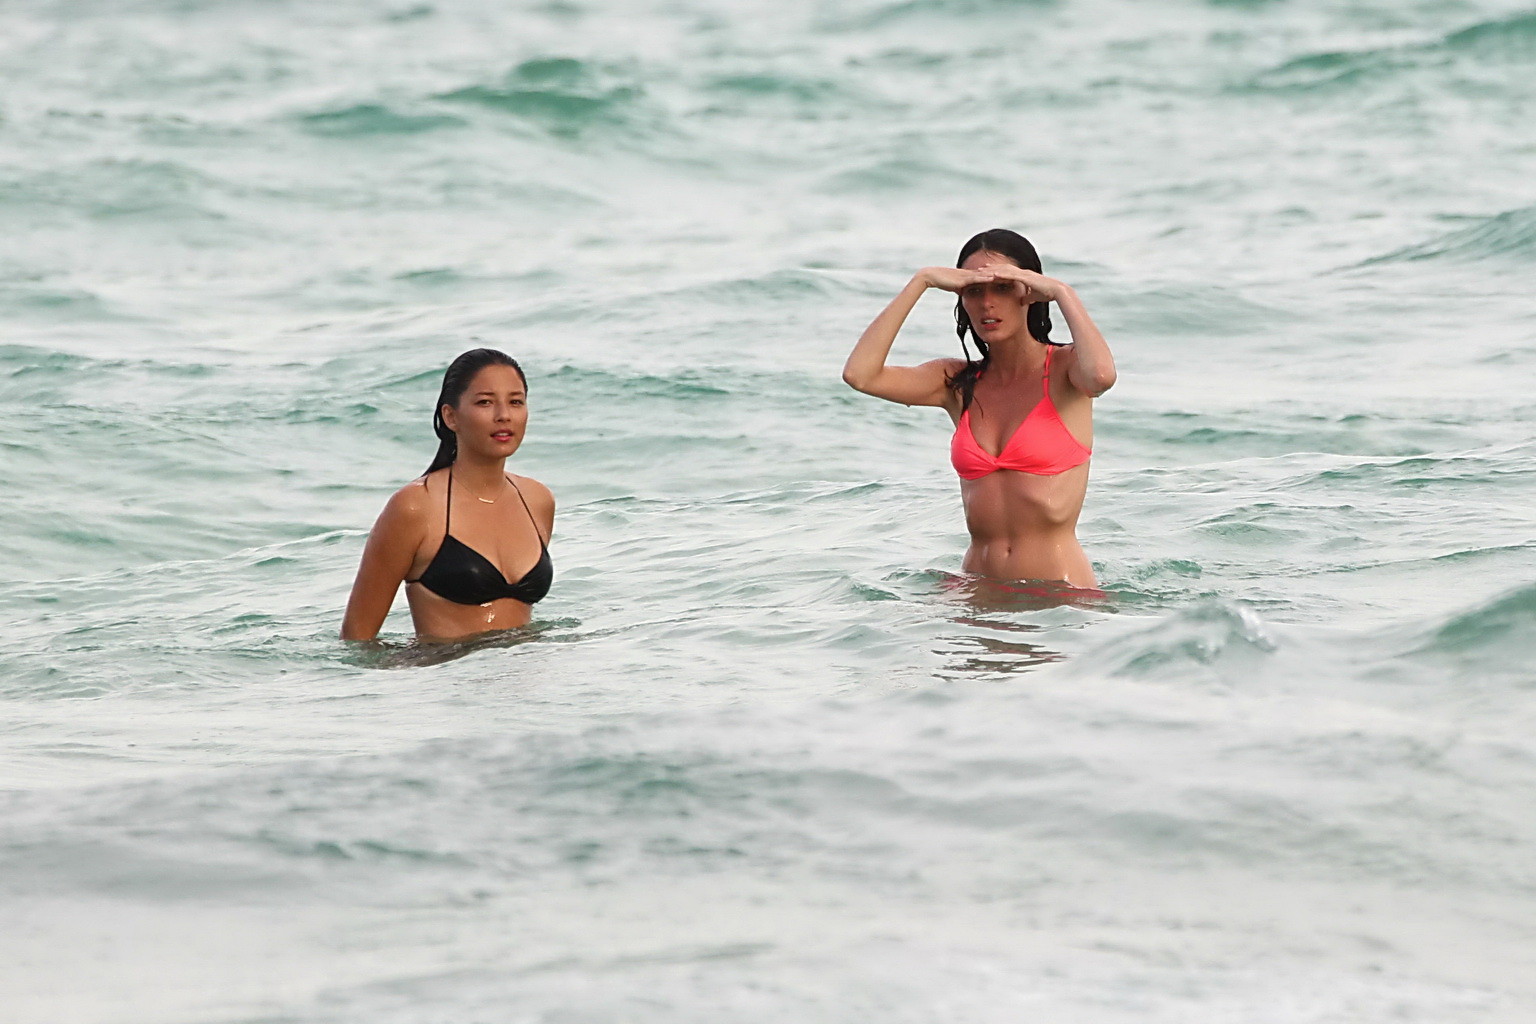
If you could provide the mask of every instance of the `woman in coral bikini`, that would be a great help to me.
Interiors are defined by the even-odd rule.
[[[1092,400],[1113,385],[1117,376],[1110,350],[1071,286],[1044,276],[1037,252],[1027,239],[1008,229],[993,229],[974,236],[961,249],[956,268],[932,267],[921,269],[865,330],[846,362],[843,379],[857,390],[892,402],[945,408],[956,425],[950,456],[958,475],[971,543],[961,567],[967,572],[992,579],[1058,581],[1080,589],[1097,585],[1091,564],[1077,540],[1075,530],[1086,491],[1092,442]],[[920,297],[930,287],[958,293],[955,318],[964,353],[967,333],[975,340],[980,359],[940,358],[910,368],[885,365],[897,333]],[[1049,304],[1056,303],[1072,335],[1070,345],[1051,342]]]

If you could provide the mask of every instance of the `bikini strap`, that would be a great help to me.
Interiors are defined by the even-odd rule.
[[[445,506],[445,538],[451,531],[451,507],[453,476],[451,464],[448,468],[447,499]]]
[[[1043,394],[1047,399],[1049,398],[1050,366],[1052,351],[1049,345],[1046,351],[1042,379]]]
[[[537,522],[520,490],[512,479],[510,475],[507,475],[508,482],[512,485],[530,518],[531,523],[534,525],[535,531],[541,542],[541,547],[547,547],[547,542],[540,531]]]

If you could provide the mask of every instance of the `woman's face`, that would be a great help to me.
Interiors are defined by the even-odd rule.
[[[517,371],[510,366],[495,364],[481,368],[473,377],[455,406],[443,405],[442,412],[444,423],[457,434],[458,451],[488,458],[506,458],[518,449],[525,433],[527,421],[526,388]]]
[[[968,286],[960,292],[961,302],[978,337],[989,344],[998,340],[1017,336],[1021,332],[1027,332],[1027,304],[1023,302],[1021,292],[1016,281],[999,280],[993,282]],[[980,250],[967,257],[961,266],[964,270],[979,270],[989,265],[1002,263],[1017,266],[1011,259],[994,252]]]

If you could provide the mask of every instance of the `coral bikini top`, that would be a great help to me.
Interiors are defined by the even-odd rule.
[[[1042,375],[1042,396],[1005,444],[999,455],[993,456],[981,448],[971,428],[969,407],[962,414],[951,442],[951,462],[959,476],[967,480],[975,480],[999,470],[1008,470],[1038,475],[1057,475],[1089,460],[1092,451],[1074,438],[1060,418],[1049,391],[1051,353],[1048,348]]]

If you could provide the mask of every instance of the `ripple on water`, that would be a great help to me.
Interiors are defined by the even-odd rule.
[[[1470,53],[1482,59],[1506,59],[1520,61],[1536,56],[1536,11],[1519,13],[1502,19],[1492,19],[1474,24],[1446,36],[1442,44],[1446,49]]]
[[[1536,206],[1528,206],[1499,213],[1466,227],[1457,229],[1425,242],[1409,246],[1364,261],[1358,266],[1440,260],[1466,262],[1503,259],[1525,262],[1536,260]]]
[[[1020,14],[1035,15],[1042,9],[1055,6],[1058,0],[942,0],[875,0],[863,5],[863,10],[855,5],[821,21],[820,27],[830,31],[854,32],[891,29],[936,22],[944,25],[984,23]]]
[[[406,113],[386,104],[374,102],[357,104],[300,115],[298,122],[303,129],[317,135],[335,138],[361,138],[407,136],[443,129],[461,127],[466,123],[462,118],[440,113]]]
[[[656,112],[646,107],[644,90],[633,72],[567,57],[541,57],[516,64],[497,83],[471,85],[440,94],[435,98],[446,103],[472,106],[509,116],[561,138],[576,138],[600,132],[628,129],[653,128],[659,123]]]
[[[1410,660],[1437,667],[1480,689],[1491,685],[1512,685],[1524,691],[1536,687],[1536,671],[1531,670],[1536,661],[1536,584],[1526,584],[1510,590],[1420,628],[1406,648]]]
[[[1252,91],[1285,94],[1319,93],[1326,95],[1348,92],[1394,78],[1415,79],[1442,73],[1451,68],[1473,69],[1481,76],[1507,62],[1517,74],[1536,51],[1536,11],[1477,23],[1430,41],[1350,50],[1333,50],[1304,53],[1258,73],[1236,88],[1238,92]],[[1518,79],[1509,79],[1511,87],[1518,86]]]
[[[40,174],[25,174],[0,182],[0,205],[28,210],[53,209],[76,213],[95,220],[143,218],[157,221],[224,221],[228,218],[221,201],[236,189],[228,182],[179,160],[136,157],[90,159]]]
[[[1370,491],[1382,488],[1401,488],[1415,491],[1432,489],[1451,492],[1462,486],[1524,488],[1536,474],[1530,455],[1536,444],[1521,443],[1514,445],[1503,445],[1465,453],[1418,455],[1402,458],[1336,457],[1327,468],[1292,476],[1276,482],[1275,486],[1300,493],[1307,493],[1326,488],[1355,487]]]
[[[1266,662],[1281,646],[1272,627],[1251,607],[1221,598],[1207,598],[1169,614],[1155,624],[1116,638],[1088,652],[1083,658],[1090,666],[1109,675],[1182,683],[1197,675],[1225,686],[1240,686],[1257,678]]]

